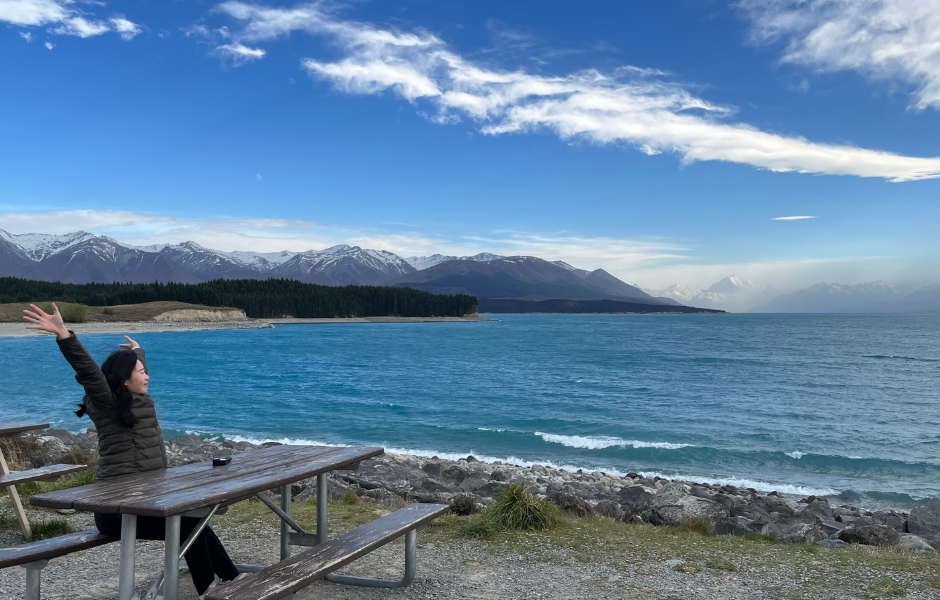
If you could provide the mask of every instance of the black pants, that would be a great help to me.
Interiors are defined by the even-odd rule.
[[[186,561],[198,594],[202,595],[217,575],[223,580],[232,580],[238,575],[238,571],[220,541],[208,525],[197,537],[185,556]],[[148,540],[165,540],[165,519],[154,517],[137,517],[137,538]],[[122,518],[120,514],[106,513],[95,513],[95,521],[98,530],[105,535],[120,538]],[[197,526],[199,519],[192,517],[181,517],[180,538],[181,544]]]

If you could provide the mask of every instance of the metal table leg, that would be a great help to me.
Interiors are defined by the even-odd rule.
[[[179,578],[180,544],[180,533],[181,515],[166,517],[165,526],[165,558],[164,581],[164,600],[178,600]]]
[[[322,473],[317,476],[317,535],[318,543],[323,543],[328,540],[327,523],[328,511],[328,473]]]
[[[135,593],[135,552],[137,528],[137,516],[128,514],[122,515],[120,572],[119,581],[119,600],[132,600]]]
[[[280,527],[280,560],[284,560],[290,557],[291,553],[290,540],[290,526],[287,521],[281,518]],[[291,511],[291,495],[292,493],[291,484],[286,484],[281,486],[280,503],[280,509],[286,516],[290,517]]]

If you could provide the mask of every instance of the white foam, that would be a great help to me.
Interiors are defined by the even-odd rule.
[[[786,455],[798,460],[802,458],[803,457],[805,453],[798,451],[792,451],[794,452],[789,452],[785,453]]]
[[[828,496],[839,495],[839,491],[829,487],[821,488],[788,484],[781,484],[743,478],[731,477],[708,477],[680,474],[665,475],[658,472],[642,472],[638,473],[646,478],[658,477],[696,483],[706,483],[719,486],[730,485],[740,488],[752,488],[756,490],[765,492],[776,491],[787,494],[807,496],[811,495],[822,496]]]
[[[435,456],[441,459],[456,461],[472,455],[479,461],[490,464],[497,462],[522,467],[542,466],[574,473],[580,471],[587,473],[601,472],[614,477],[623,477],[627,473],[614,469],[602,467],[597,468],[581,467],[575,465],[554,463],[550,461],[526,460],[514,456],[500,457],[475,454],[472,448],[469,452],[445,452],[415,448],[401,448],[385,446],[385,453],[418,456],[428,458]],[[732,485],[739,488],[752,488],[764,492],[777,491],[785,494],[800,495],[833,496],[841,493],[831,488],[823,488],[786,484],[777,484],[751,479],[731,477],[708,477],[680,474],[672,474],[668,475],[657,472],[640,471],[640,475],[649,478],[657,477],[695,483],[708,483],[712,485]],[[349,447],[349,444],[336,444],[301,438],[258,438],[248,436],[201,432],[219,436],[234,442],[244,441],[259,445],[264,443],[271,442],[294,445],[315,445],[337,447]]]
[[[501,433],[506,431],[505,429],[493,428],[478,427],[477,430],[482,431],[494,432]]]
[[[560,444],[568,447],[590,449],[601,449],[611,447],[621,447],[671,449],[678,449],[693,446],[690,444],[686,444],[662,442],[649,442],[637,440],[626,440],[621,438],[608,436],[570,436],[547,433],[538,431],[534,433],[547,442]]]

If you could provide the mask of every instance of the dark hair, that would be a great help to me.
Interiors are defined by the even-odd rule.
[[[112,393],[117,402],[117,418],[122,426],[129,428],[136,424],[136,419],[131,410],[132,395],[125,384],[131,377],[136,367],[138,360],[136,353],[131,350],[122,349],[112,353],[100,367],[107,380]],[[78,417],[84,416],[86,412],[86,407],[83,401],[75,412]]]

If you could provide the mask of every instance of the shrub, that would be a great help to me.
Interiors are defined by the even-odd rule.
[[[64,322],[69,323],[83,323],[87,321],[87,315],[86,306],[81,304],[66,304],[59,309]]]
[[[357,505],[363,503],[359,497],[355,492],[351,491],[347,491],[342,498],[342,502],[346,505]]]
[[[564,523],[562,510],[547,499],[536,500],[521,484],[513,484],[504,490],[497,500],[486,513],[484,518],[491,521],[497,528],[507,530],[542,531],[557,527]]]

